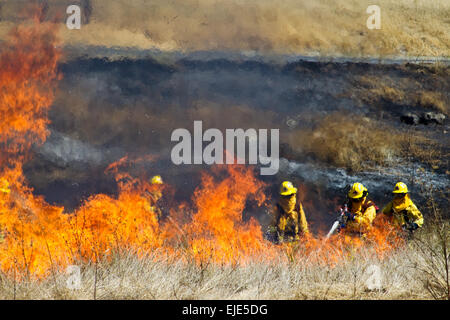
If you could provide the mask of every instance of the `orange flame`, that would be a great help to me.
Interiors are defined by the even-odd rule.
[[[252,170],[243,166],[235,166],[227,166],[227,174],[220,182],[215,182],[212,176],[203,174],[201,187],[195,191],[194,200],[197,210],[192,220],[185,231],[191,236],[190,245],[196,259],[205,260],[211,260],[222,263],[227,262],[240,262],[265,252],[268,244],[264,239],[260,226],[253,217],[247,222],[242,222],[242,213],[245,207],[247,199],[251,196],[261,205],[266,200],[263,192],[264,184],[257,180]],[[214,170],[220,174],[218,166]]]
[[[44,272],[47,266],[40,263],[42,256],[48,257],[53,245],[57,245],[49,239],[64,219],[61,208],[50,206],[41,198],[33,196],[31,189],[27,187],[22,172],[22,164],[26,159],[32,144],[43,144],[48,134],[47,126],[49,122],[47,113],[54,98],[54,88],[58,79],[57,64],[61,54],[57,48],[58,40],[52,23],[39,23],[37,16],[32,19],[34,24],[14,28],[9,35],[0,56],[0,176],[10,183],[11,193],[0,194],[0,222],[3,240],[0,250],[0,261],[2,270],[8,270],[13,266],[20,271],[33,272]],[[47,228],[47,223],[51,224],[54,228]]]
[[[5,165],[6,160],[5,156],[12,155],[16,158],[20,154],[29,150],[33,143],[39,144],[44,142],[48,134],[47,126],[49,122],[47,114],[54,97],[55,80],[60,79],[57,70],[57,63],[61,55],[61,51],[56,48],[58,41],[52,24],[41,24],[35,19],[33,26],[19,26],[10,33],[0,57],[0,143],[3,151],[9,151],[5,154],[0,155],[0,164]]]

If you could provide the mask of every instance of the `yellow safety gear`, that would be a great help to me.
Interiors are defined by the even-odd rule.
[[[157,175],[155,176],[153,176],[151,180],[151,183],[154,184],[163,184],[163,180],[162,180],[161,176]]]
[[[367,189],[360,183],[354,183],[351,189],[349,190],[348,195],[349,198],[354,199],[362,198],[365,195],[367,195]]]
[[[393,204],[393,210],[397,212],[400,212],[404,210],[409,206],[410,206],[412,202],[409,196],[409,194],[406,194],[402,197],[396,197],[392,200]]]
[[[395,186],[394,189],[392,193],[397,194],[399,194],[408,193],[408,189],[406,184],[402,182],[398,182]]]
[[[162,194],[161,190],[157,189],[149,191],[148,190],[145,194],[147,199],[147,202],[145,206],[145,209],[156,214],[159,222],[162,216],[162,212],[159,206],[158,205],[158,201],[162,198]]]
[[[295,194],[293,194],[289,197],[281,197],[276,207],[272,216],[273,220],[271,224],[276,231],[280,242],[291,241],[295,241],[299,240],[301,234],[308,234],[309,232],[305,213],[301,203],[297,203]]]
[[[288,181],[284,181],[281,185],[280,190],[280,195],[287,196],[287,195],[291,195],[297,193],[297,188],[295,188],[292,183],[293,182]]]
[[[285,213],[291,213],[295,208],[297,202],[296,200],[296,196],[292,196],[290,197],[281,197],[279,201],[279,204],[282,208]]]
[[[389,216],[393,216],[395,225],[402,226],[408,223],[416,223],[420,227],[422,226],[424,221],[422,213],[418,209],[415,205],[410,198],[409,194],[407,194],[403,197],[394,199],[386,205],[386,207],[381,211],[385,214]]]
[[[349,205],[349,209],[355,216],[355,221],[348,221],[346,226],[347,230],[354,232],[364,232],[368,231],[371,227],[373,222],[376,217],[376,207],[374,203],[368,200],[365,196],[361,202],[351,202]]]
[[[8,181],[4,178],[0,178],[0,192],[5,193],[10,193],[11,189],[10,191],[10,186]]]

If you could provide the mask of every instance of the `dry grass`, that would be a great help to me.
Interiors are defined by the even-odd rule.
[[[419,132],[397,130],[365,117],[356,115],[348,116],[338,111],[321,119],[312,128],[298,130],[289,137],[290,144],[297,151],[311,156],[317,160],[340,167],[344,167],[356,171],[364,170],[376,165],[385,166],[395,162],[398,158],[413,155],[417,159],[433,161],[439,158],[436,152],[436,144]],[[430,151],[435,150],[435,157],[430,157]]]
[[[420,279],[431,296],[435,299],[445,299],[450,300],[450,224],[449,220],[444,218],[444,214],[448,214],[447,210],[442,209],[448,207],[448,197],[442,192],[436,194],[433,189],[424,187],[423,190],[427,197],[427,202],[424,210],[429,213],[427,219],[429,220],[426,234],[422,232],[421,236],[413,238],[414,246],[418,249],[417,256],[421,259],[422,263],[416,263],[415,267],[420,271]],[[436,195],[444,202],[439,207],[437,204]]]
[[[352,89],[344,96],[355,98],[364,103],[373,106],[383,105],[390,108],[397,106],[406,106],[419,107],[428,110],[441,112],[450,116],[450,95],[448,95],[448,77],[442,76],[441,72],[449,73],[449,67],[434,67],[438,69],[427,68],[427,81],[423,81],[423,71],[419,66],[415,73],[412,73],[410,77],[395,78],[385,75],[373,75],[357,76],[352,82]]]
[[[381,7],[381,30],[368,30],[366,26],[367,15],[366,8],[374,3],[370,1],[344,0],[337,1],[329,0],[288,0],[275,2],[268,0],[221,0],[212,2],[207,0],[161,0],[149,1],[133,0],[108,2],[101,0],[83,1],[89,4],[89,24],[85,24],[80,31],[71,31],[64,27],[61,28],[65,42],[76,46],[95,45],[110,47],[135,47],[141,49],[155,48],[163,50],[234,50],[315,55],[376,56],[403,56],[414,57],[419,56],[448,57],[450,45],[450,2],[446,0],[380,0],[376,2]],[[1,14],[4,22],[0,24],[0,40],[8,28],[14,24],[15,17],[29,1],[4,0]],[[48,17],[58,11],[64,13],[66,6],[78,1],[60,0],[48,0]]]
[[[450,257],[450,226],[448,222],[440,220],[439,223],[434,223],[431,228],[434,229],[425,236],[419,237],[415,240],[415,245],[417,248],[417,255],[421,262],[422,263],[415,261],[414,265],[420,273],[419,278],[430,295],[435,299],[445,299],[450,300],[450,275],[449,271]]]
[[[416,105],[423,107],[427,109],[433,109],[442,112],[447,115],[450,114],[449,111],[450,105],[446,102],[443,94],[439,92],[427,91],[421,91],[416,94],[416,99],[417,103]]]
[[[11,276],[1,275],[0,299],[95,299],[162,299],[406,299],[420,299],[445,298],[445,295],[433,296],[428,285],[432,279],[442,277],[442,268],[438,270],[430,269],[429,255],[432,251],[418,242],[411,242],[405,248],[392,253],[390,257],[381,260],[376,257],[370,249],[343,259],[340,264],[334,267],[329,267],[308,262],[307,257],[289,262],[272,262],[257,261],[247,266],[222,266],[207,263],[201,266],[193,263],[184,263],[180,260],[168,261],[161,259],[155,261],[149,257],[140,260],[133,254],[116,255],[112,261],[100,263],[96,266],[92,264],[81,265],[81,287],[77,289],[69,289],[66,284],[68,276],[61,270],[42,282],[29,280],[14,282]],[[366,282],[371,275],[370,268],[373,264],[381,269],[381,288],[369,290]],[[418,236],[422,239],[434,239],[426,229]],[[431,273],[423,272],[428,269]]]

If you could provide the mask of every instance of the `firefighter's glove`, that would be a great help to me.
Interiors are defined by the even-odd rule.
[[[355,221],[355,215],[352,213],[347,211],[346,213],[345,211],[345,215],[348,221]]]
[[[413,231],[417,229],[418,229],[418,224],[414,223],[408,223],[410,224],[405,224],[403,227],[404,229],[409,231]]]

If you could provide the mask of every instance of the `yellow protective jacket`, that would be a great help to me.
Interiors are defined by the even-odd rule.
[[[355,215],[355,221],[347,221],[346,229],[351,232],[358,232],[362,233],[367,232],[371,228],[373,221],[376,217],[377,208],[373,202],[368,200],[365,197],[362,202],[358,203],[352,202],[350,201],[348,205],[349,211]]]
[[[299,201],[297,204],[296,195],[288,198],[281,198],[275,207],[273,211],[272,220],[272,225],[278,234],[279,240],[284,241],[290,241],[299,240],[300,234],[305,234],[309,233],[309,231],[305,213],[302,205]]]
[[[416,223],[420,227],[422,226],[424,221],[422,213],[418,209],[414,203],[413,203],[408,194],[404,198],[400,199],[395,199],[390,202],[383,208],[382,212],[389,216],[393,216],[394,222],[397,226],[402,226],[408,223]]]
[[[161,190],[157,189],[154,190],[145,192],[147,200],[146,208],[147,210],[156,214],[158,221],[160,221],[162,217],[162,212],[159,206],[157,205],[159,200],[162,198],[162,194]]]

